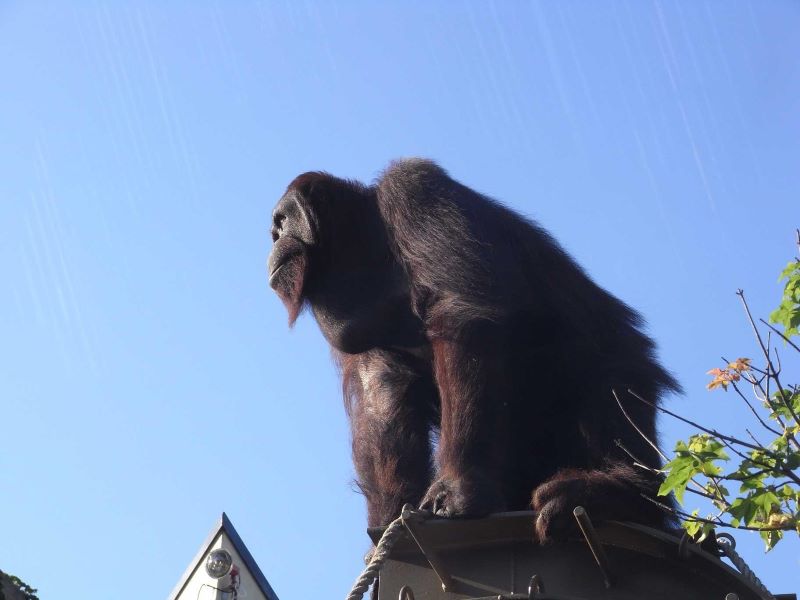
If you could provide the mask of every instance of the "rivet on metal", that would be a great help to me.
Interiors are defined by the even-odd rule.
[[[415,598],[412,589],[408,585],[404,585],[399,592],[398,600],[415,600]]]
[[[545,592],[545,589],[542,577],[538,574],[534,574],[531,578],[528,588],[528,600],[535,600],[536,596]]]
[[[689,549],[689,545],[692,541],[688,533],[689,532],[684,532],[680,540],[678,547],[678,555],[680,559],[685,560],[689,558],[690,554]]]

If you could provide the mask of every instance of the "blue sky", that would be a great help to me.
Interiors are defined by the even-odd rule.
[[[280,597],[343,597],[359,570],[367,542],[363,501],[353,490],[347,425],[329,350],[308,314],[289,332],[281,303],[268,289],[265,271],[270,209],[294,175],[313,168],[369,181],[394,157],[418,155],[434,158],[461,181],[502,201],[547,227],[599,283],[644,313],[663,360],[687,390],[668,404],[676,411],[740,434],[750,420],[731,395],[705,392],[706,372],[724,356],[753,356],[756,350],[734,291],[744,287],[755,313],[766,316],[779,300],[778,272],[794,252],[793,231],[800,223],[800,37],[800,5],[790,1],[626,1],[615,2],[279,2],[3,3],[0,7],[0,167],[0,508],[3,518],[0,566],[39,587],[42,598],[165,598],[222,510],[226,510]],[[796,591],[800,546],[795,537],[764,558],[760,542],[738,532],[739,546],[774,592]],[[687,430],[663,420],[663,443],[668,448]]]

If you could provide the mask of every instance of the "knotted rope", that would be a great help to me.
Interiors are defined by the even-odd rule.
[[[402,515],[389,524],[385,530],[380,540],[371,555],[368,564],[354,584],[350,592],[347,597],[347,600],[360,600],[367,591],[376,578],[396,541],[403,535],[405,528]]]
[[[716,536],[717,545],[720,550],[749,582],[758,590],[761,597],[765,600],[776,600],[775,598],[764,585],[740,555],[735,551],[735,540],[728,534],[719,532]]]

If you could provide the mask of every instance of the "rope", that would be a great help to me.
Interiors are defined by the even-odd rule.
[[[735,551],[735,541],[732,536],[724,533],[719,533],[716,537],[717,545],[720,550],[740,572],[759,592],[761,597],[765,600],[777,600],[773,596],[739,554]]]
[[[372,554],[368,564],[354,584],[350,592],[347,597],[347,600],[360,600],[367,591],[377,576],[387,558],[393,546],[399,538],[403,535],[405,528],[402,515],[390,523],[385,530],[380,540]]]

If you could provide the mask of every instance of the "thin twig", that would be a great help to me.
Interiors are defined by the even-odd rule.
[[[790,479],[785,481],[776,481],[767,485],[766,488],[768,489],[772,489],[773,491],[783,487],[783,486],[788,485],[792,483]]]
[[[720,515],[725,512],[730,505],[723,494],[716,477],[709,476],[707,477],[712,483],[716,491],[717,495],[716,501],[724,507],[721,510]]]
[[[764,446],[754,435],[748,428],[745,428],[745,431],[754,442],[756,444],[763,447]]]
[[[758,320],[782,338],[785,342],[791,346],[800,353],[800,348],[792,341],[786,336],[782,333],[776,328],[762,318]]]
[[[751,371],[761,373],[761,377],[757,379],[749,374],[745,373],[741,373],[742,379],[753,385],[759,384],[760,385],[763,380],[767,375],[766,373],[754,367],[751,367]]]
[[[738,289],[737,294],[740,298],[745,310],[747,316],[763,354],[767,361],[768,369],[778,388],[778,392],[784,405],[792,416],[796,425],[800,425],[800,419],[788,401],[785,396],[783,387],[780,382],[779,375],[779,370],[776,370],[772,362],[769,350],[765,347],[760,333],[754,321],[742,289]],[[787,438],[792,441],[797,449],[800,450],[800,443],[796,440],[792,434],[787,432]]]
[[[665,453],[661,451],[657,444],[646,436],[642,431],[628,414],[623,405],[615,389],[612,389],[612,393],[620,409],[627,420],[631,425],[639,434],[662,458],[665,462],[669,462],[669,459]]]
[[[742,459],[750,462],[757,466],[767,469],[778,470],[778,467],[773,468],[772,466],[761,462],[756,460],[740,451],[734,446],[729,442],[721,438],[721,442],[727,448]],[[776,462],[779,460],[775,457]]]
[[[715,496],[706,492],[688,487],[684,490],[691,493],[696,495],[704,497],[709,500],[713,501],[717,498]],[[692,482],[696,483],[693,479]],[[702,489],[702,486],[699,487]]]
[[[762,467],[761,471],[749,474],[747,477],[737,478],[725,475],[724,479],[735,481],[744,481],[768,472],[779,473],[788,477],[794,475],[788,470],[778,465],[780,458],[773,458],[776,462],[775,466],[765,463],[755,459],[751,456],[747,456],[732,445],[724,440],[720,440],[726,447],[742,459],[749,462],[758,467]]]
[[[628,388],[627,392],[642,402],[662,412],[715,437],[732,442],[753,450],[766,451],[761,447],[728,435],[722,434],[716,430],[705,427],[691,420],[681,416],[642,397],[632,390]],[[766,453],[771,453],[767,449]]]
[[[698,520],[709,523],[713,525],[719,525],[724,526],[724,522],[716,522],[701,518],[690,514],[658,501],[653,498],[642,493],[640,496],[652,503],[664,511],[677,517],[687,520]]]
[[[617,438],[613,441],[619,448],[633,460],[633,464],[642,468],[652,473],[657,474],[663,478],[663,473],[659,470],[655,468],[651,467],[647,465],[643,462],[626,447],[621,440]]]
[[[723,521],[720,519],[712,520],[687,513],[681,510],[673,508],[650,497],[645,494],[640,494],[642,498],[646,499],[668,513],[688,521],[694,521],[706,523],[717,526],[735,529],[755,531],[793,531],[796,527],[793,525],[766,527],[754,527],[742,525],[736,526],[728,522]]]
[[[763,427],[777,436],[781,435],[781,432],[771,427],[766,423],[755,409],[747,398],[739,389],[735,382],[732,382],[732,386],[741,399],[744,401],[750,410],[759,422]]]
[[[774,374],[777,377],[782,371],[782,365],[779,353],[778,352],[777,348],[773,347],[771,347],[771,351],[775,353],[776,360],[777,364],[777,367]],[[770,338],[771,336],[771,332],[769,332]]]
[[[783,474],[791,479],[800,485],[800,477],[793,472],[778,465],[779,462],[783,460],[781,456],[776,454],[768,449],[728,435],[723,434],[713,429],[708,428],[668,410],[643,398],[632,390],[628,389],[627,391],[636,398],[646,404],[656,409],[717,438],[729,448],[742,457],[740,453],[726,442],[739,445],[752,450],[756,450],[763,453],[776,461],[775,471]],[[751,457],[743,457],[749,460],[757,464]],[[774,468],[769,465],[760,465],[765,467]]]
[[[738,289],[736,293],[740,298],[756,338],[761,348],[763,354],[769,363],[769,354],[765,346],[760,334],[754,321],[742,289]]]
[[[724,476],[720,476],[720,478],[729,481],[733,481],[742,482],[747,481],[751,479],[760,477],[763,475],[777,471],[778,470],[774,468],[769,466],[759,464],[758,466],[764,466],[761,470],[746,474],[746,476],[740,477],[729,476],[729,475]]]
[[[748,370],[759,373],[766,376],[767,372],[760,369],[751,364]],[[725,356],[720,356],[721,360],[728,365],[726,368],[729,369],[733,361],[729,361]],[[745,376],[745,372],[738,373],[743,377]]]
[[[615,439],[615,444],[626,454],[633,460],[633,466],[640,468],[658,476],[663,481],[664,477],[664,473],[657,469],[649,466],[636,457],[622,442],[620,439]],[[686,490],[697,495],[699,495],[711,500],[715,499],[714,495],[709,494],[701,484],[693,479],[689,481],[698,489],[694,489],[687,487]]]

